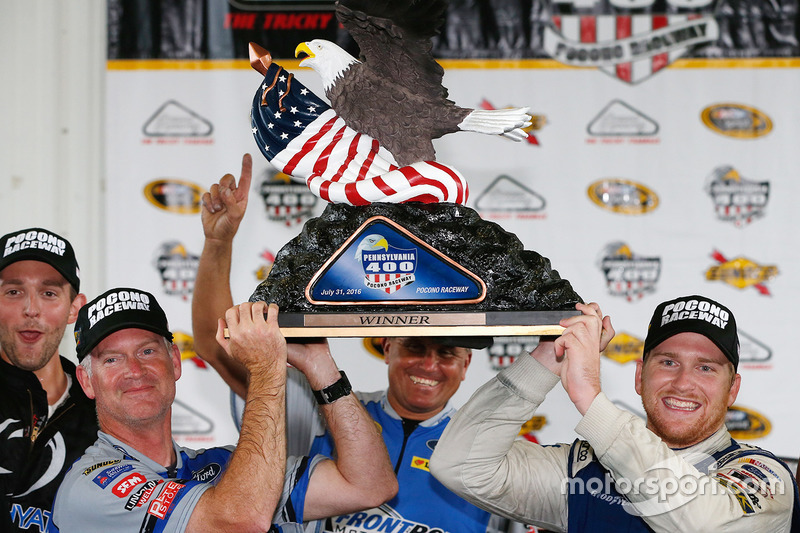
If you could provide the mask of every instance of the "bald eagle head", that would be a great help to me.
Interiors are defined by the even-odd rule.
[[[360,261],[361,260],[363,251],[372,251],[380,249],[387,251],[389,246],[387,241],[381,234],[370,234],[361,240],[355,252],[355,258]]]
[[[356,58],[334,43],[323,39],[315,39],[311,41],[300,43],[295,50],[295,56],[299,57],[302,52],[308,55],[300,62],[300,66],[309,67],[316,71],[323,81],[323,89],[327,92],[330,88],[343,74],[351,65],[359,62]]]

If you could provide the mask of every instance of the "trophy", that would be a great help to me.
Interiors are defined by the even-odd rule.
[[[378,337],[387,336],[488,337],[500,335],[557,335],[563,331],[558,320],[576,314],[575,303],[582,300],[542,255],[525,249],[519,239],[466,206],[469,191],[467,182],[456,168],[436,160],[432,140],[450,132],[473,131],[522,140],[531,118],[526,109],[474,110],[460,107],[447,98],[447,89],[442,86],[443,69],[431,55],[431,40],[442,23],[447,1],[412,2],[403,6],[389,0],[338,0],[336,17],[360,47],[360,61],[332,42],[318,39],[298,45],[295,55],[306,55],[299,65],[312,67],[321,77],[329,105],[271,59],[269,52],[254,44],[250,45],[251,66],[265,76],[253,99],[251,115],[252,131],[261,153],[279,170],[305,183],[314,194],[329,203],[321,216],[307,221],[300,234],[280,249],[268,277],[257,287],[250,300],[276,302],[282,310],[278,322],[285,337]]]

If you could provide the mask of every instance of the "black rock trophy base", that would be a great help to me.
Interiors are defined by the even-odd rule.
[[[308,221],[300,233],[279,251],[268,278],[257,287],[249,300],[277,303],[285,317],[280,327],[324,326],[325,336],[364,336],[364,327],[379,326],[385,331],[387,326],[424,328],[430,326],[431,335],[442,335],[441,327],[452,327],[455,335],[471,334],[458,328],[472,328],[473,334],[495,334],[478,332],[473,328],[484,326],[510,326],[524,324],[538,316],[550,324],[558,324],[558,318],[575,314],[575,304],[582,301],[570,284],[551,268],[550,261],[536,252],[525,250],[520,240],[497,224],[483,220],[476,211],[461,205],[449,203],[428,204],[420,203],[393,204],[376,203],[364,206],[329,204],[321,216]],[[306,288],[312,278],[325,263],[365,221],[376,216],[384,216],[399,224],[437,250],[481,278],[486,286],[486,297],[478,303],[454,304],[445,302],[388,304],[354,302],[343,305],[313,304],[306,299]],[[522,334],[513,329],[497,330],[497,334]],[[474,314],[484,317],[462,320],[455,315],[468,316]],[[558,313],[524,314],[530,311],[562,311]],[[336,323],[344,328],[341,335],[335,335]],[[412,318],[421,314],[429,318]],[[299,329],[293,336],[302,336]]]

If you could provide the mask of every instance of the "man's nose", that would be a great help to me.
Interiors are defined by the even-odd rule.
[[[26,316],[34,317],[39,315],[41,311],[41,304],[38,298],[35,294],[28,294],[26,297],[26,303],[24,311]]]
[[[438,356],[434,348],[427,348],[421,359],[420,365],[424,368],[428,369],[432,369],[436,367],[438,363]]]

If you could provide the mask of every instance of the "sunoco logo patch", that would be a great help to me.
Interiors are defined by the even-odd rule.
[[[179,214],[196,214],[200,212],[201,198],[205,191],[200,186],[190,182],[174,179],[165,178],[149,182],[144,188],[144,194],[148,201],[156,207],[169,212]]]
[[[601,208],[618,214],[629,215],[638,215],[650,212],[657,208],[659,204],[659,197],[651,190],[642,184],[629,180],[613,178],[595,181],[587,188],[587,193],[591,201]]]
[[[632,362],[642,358],[643,354],[644,340],[625,332],[620,332],[611,340],[603,354],[610,359],[620,364],[624,364]]]
[[[705,190],[712,199],[717,217],[724,222],[729,222],[738,227],[743,227],[763,216],[769,199],[770,187],[769,182],[758,182],[745,179],[733,167],[723,166],[715,169],[707,179]]]
[[[661,261],[660,257],[646,257],[634,255],[629,246],[623,242],[613,242],[606,246],[598,259],[598,266],[602,271],[605,277],[608,290],[611,295],[623,297],[629,302],[637,300],[649,293],[655,292],[660,275]]]
[[[689,2],[680,2],[680,11],[670,4],[670,12],[652,12],[656,0],[611,0],[607,3],[587,2],[580,0],[551,0],[548,11],[553,14],[550,24],[544,28],[542,45],[546,53],[559,62],[576,67],[594,67],[625,83],[636,84],[660,71],[695,47],[715,41],[719,35],[719,26],[713,15],[713,2],[702,2],[697,8]]]
[[[162,279],[162,285],[166,294],[180,297],[187,301],[192,293],[196,277],[199,260],[199,256],[188,253],[184,245],[176,241],[163,243],[156,254],[155,265]]]
[[[728,409],[726,416],[725,423],[727,429],[733,438],[745,440],[760,438],[764,437],[771,432],[771,422],[763,415],[753,410],[743,407],[734,405]]]
[[[720,103],[705,108],[701,114],[702,121],[711,130],[721,135],[742,139],[752,139],[766,135],[772,131],[772,121],[766,114],[753,107],[732,103]]]
[[[722,281],[739,289],[754,287],[761,295],[771,295],[764,282],[778,275],[778,266],[763,266],[745,257],[739,257],[729,260],[719,251],[715,250],[711,255],[719,264],[709,268],[706,273],[706,279],[713,281]]]

